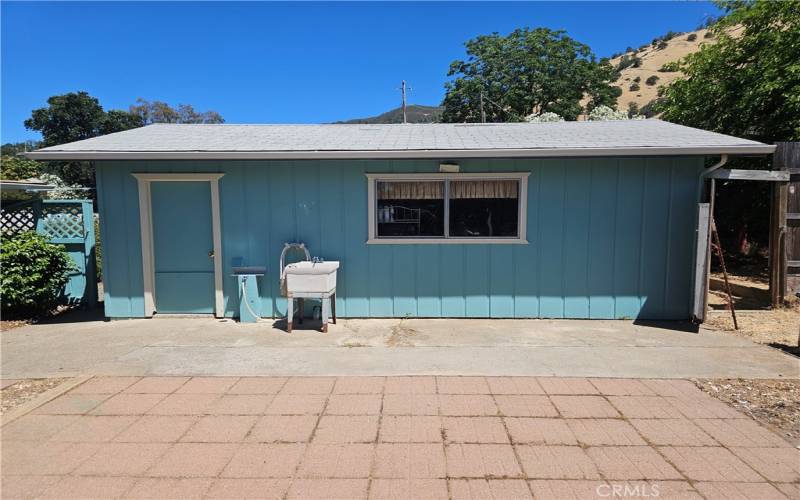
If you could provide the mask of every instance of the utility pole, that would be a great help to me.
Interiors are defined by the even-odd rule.
[[[481,123],[486,123],[486,117],[484,107],[484,100],[483,91],[481,91],[480,94],[480,107]]]
[[[403,124],[407,123],[406,97],[406,81],[402,80],[401,86],[402,98],[402,110]]]

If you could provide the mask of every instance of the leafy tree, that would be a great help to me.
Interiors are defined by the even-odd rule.
[[[490,122],[521,121],[526,116],[552,112],[570,120],[575,120],[582,110],[580,102],[586,93],[589,97],[588,108],[604,104],[613,104],[622,91],[610,84],[620,76],[605,60],[598,62],[589,47],[570,38],[564,32],[541,28],[515,30],[506,37],[496,33],[480,36],[465,43],[468,59],[453,61],[447,75],[454,78],[445,84],[446,93],[443,103],[444,108],[442,120],[446,122],[476,122],[481,120],[480,103],[483,94],[486,119]]]
[[[175,109],[165,102],[159,101],[148,101],[142,98],[138,98],[135,105],[130,106],[129,112],[141,118],[143,124],[160,123],[224,123],[224,119],[218,112],[214,111],[196,112],[192,105],[180,104]]]
[[[23,122],[26,128],[40,132],[43,139],[40,146],[47,147],[86,139],[100,135],[142,126],[143,123],[139,117],[128,112],[116,110],[105,112],[97,99],[86,92],[80,91],[50,97],[47,101],[49,106],[33,110],[31,117]],[[94,167],[87,163],[77,162],[52,162],[47,164],[45,170],[56,175],[69,185],[94,186]]]
[[[102,135],[118,132],[143,126],[145,124],[140,117],[132,113],[119,110],[111,110],[106,113],[104,120],[101,123],[99,133]]]
[[[42,171],[42,164],[36,161],[30,160],[16,156],[2,156],[0,159],[1,177],[5,180],[23,180],[38,177]]]
[[[12,156],[28,151],[32,151],[41,147],[41,142],[29,140],[29,141],[14,143],[7,143],[0,146],[0,155],[5,156]]]
[[[30,118],[24,121],[25,128],[40,132],[43,137],[42,146],[45,147],[67,143],[94,137],[100,134],[100,130],[106,115],[98,100],[84,91],[74,93],[69,93],[50,97],[47,101],[48,106],[34,110]]]
[[[639,113],[646,118],[650,118],[655,116],[659,114],[659,109],[662,98],[657,98],[645,104],[645,105],[640,108]]]
[[[720,3],[728,14],[716,22],[709,32],[718,39],[716,44],[704,44],[700,50],[682,60],[679,66],[685,76],[664,89],[659,107],[666,120],[708,130],[767,142],[800,140],[800,1],[780,2],[740,1]],[[724,246],[733,247],[730,240],[746,233],[756,242],[765,242],[768,212],[766,204],[769,197],[765,183],[740,183],[730,183],[717,191],[717,206],[718,226],[724,240],[727,234],[729,240]],[[732,159],[730,168],[766,167],[766,159]],[[727,31],[734,26],[742,26],[741,31],[734,37]]]
[[[768,142],[800,140],[800,1],[762,2],[741,1],[722,3],[729,14],[717,22],[711,30],[718,38],[717,43],[703,45],[699,51],[686,57],[679,66],[686,76],[674,82],[664,90],[663,116],[667,120],[687,125]],[[744,28],[738,37],[730,36],[725,29],[739,24]]]
[[[26,128],[40,132],[44,138],[39,146],[45,147],[77,141],[139,127],[152,123],[224,123],[223,118],[215,111],[198,112],[190,105],[180,105],[174,109],[164,102],[139,99],[128,111],[120,110],[105,111],[97,98],[93,97],[86,92],[80,91],[50,97],[47,102],[48,106],[34,110],[30,118],[24,121]],[[91,164],[83,162],[49,162],[44,170],[59,177],[66,186],[76,186],[95,187],[94,169]]]

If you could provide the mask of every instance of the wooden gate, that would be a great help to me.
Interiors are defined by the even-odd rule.
[[[777,218],[777,226],[781,225],[781,208],[785,207],[785,229],[784,233],[785,243],[785,282],[778,276],[783,267],[780,263],[780,256],[776,254],[774,258],[779,269],[775,269],[775,276],[778,281],[778,289],[782,288],[789,294],[800,292],[800,142],[786,142],[778,144],[775,154],[775,169],[788,170],[790,174],[790,182],[782,194],[777,185],[774,191],[775,201],[773,205],[773,216]]]
[[[97,301],[97,295],[94,218],[91,200],[31,200],[4,205],[0,211],[0,232],[3,237],[9,237],[20,232],[34,230],[48,237],[51,243],[63,245],[76,266],[64,290],[62,299],[65,303],[72,304],[82,303],[93,307]]]

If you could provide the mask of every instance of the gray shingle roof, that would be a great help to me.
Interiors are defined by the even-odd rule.
[[[655,120],[632,120],[628,121],[483,124],[426,124],[382,125],[342,124],[318,125],[199,125],[159,124],[43,149],[27,154],[31,159],[155,159],[236,158],[240,159],[365,158],[429,158],[658,155],[715,154],[764,154],[772,152],[775,147],[752,141]]]

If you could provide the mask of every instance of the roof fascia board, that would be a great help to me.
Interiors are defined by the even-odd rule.
[[[328,159],[436,159],[459,158],[507,158],[562,157],[622,156],[665,156],[730,154],[731,155],[760,155],[774,153],[775,145],[745,145],[741,146],[654,147],[614,148],[553,148],[531,149],[480,149],[450,150],[411,150],[349,151],[37,151],[25,153],[26,158],[37,160],[196,160],[204,159],[259,160]]]

